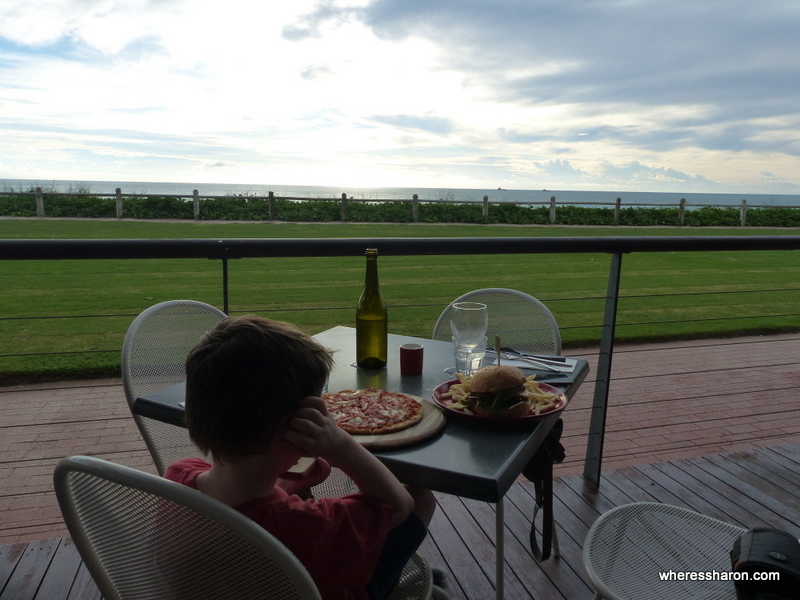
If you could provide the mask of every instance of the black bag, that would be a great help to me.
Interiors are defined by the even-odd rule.
[[[787,532],[769,528],[753,528],[736,540],[730,553],[733,573],[741,573],[742,579],[733,580],[739,600],[795,600],[800,597],[800,541]],[[757,573],[778,573],[779,580],[755,580],[753,576]]]
[[[550,549],[554,547],[558,557],[558,545],[554,527],[553,504],[553,465],[562,462],[565,457],[565,452],[560,440],[563,430],[563,421],[559,418],[535,454],[524,468],[522,474],[534,484],[535,496],[535,503],[530,533],[530,545],[534,558],[538,561],[546,560],[552,554]],[[535,524],[536,517],[540,508],[542,512],[542,542],[540,550],[536,537]]]

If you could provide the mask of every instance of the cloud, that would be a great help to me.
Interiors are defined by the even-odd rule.
[[[444,135],[451,133],[454,129],[453,123],[448,119],[435,116],[394,115],[374,115],[369,119],[379,123],[391,125],[403,129],[418,130],[426,132]]]
[[[723,124],[783,115],[796,117],[800,90],[800,63],[795,58],[800,52],[800,12],[794,2],[753,3],[740,0],[711,0],[664,3],[645,1],[622,1],[616,2],[537,0],[454,1],[378,0],[356,10],[349,6],[336,13],[334,1],[308,19],[317,25],[327,20],[357,17],[381,38],[393,40],[423,38],[437,43],[443,49],[443,61],[452,69],[468,73],[470,83],[501,104],[538,106],[550,104],[598,106],[609,115],[666,107],[670,113],[675,106],[699,107],[707,120]],[[721,133],[698,137],[712,150],[723,137],[747,147],[750,125],[737,130],[728,125]],[[666,132],[655,132],[653,149],[668,141]],[[671,136],[678,142],[695,131],[688,127]],[[659,127],[671,130],[674,124],[668,116]],[[619,129],[623,139],[631,132]]]
[[[201,0],[0,0],[0,172],[51,178],[50,172],[81,173],[80,179],[92,179],[104,171],[139,173],[145,179],[208,176],[320,184],[377,182],[390,185],[522,187],[549,188],[616,186],[710,188],[800,191],[800,35],[800,7],[794,0],[755,3],[742,0],[574,0],[295,0],[289,3]]]

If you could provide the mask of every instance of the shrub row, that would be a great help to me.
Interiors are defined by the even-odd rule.
[[[428,203],[420,201],[417,222],[438,223],[549,224],[550,207],[508,204],[491,204],[487,218],[483,216],[481,204]],[[622,207],[619,212],[619,223],[615,222],[614,209],[563,205],[557,207],[555,225],[574,225],[681,226],[678,208]],[[201,199],[199,219],[204,220],[270,220],[269,200],[242,196]],[[50,217],[113,218],[117,215],[115,199],[110,197],[78,195],[44,195],[45,214]],[[193,201],[169,196],[125,197],[123,217],[139,219],[194,219]],[[342,220],[341,205],[339,201],[307,200],[299,201],[275,199],[276,219],[282,221],[332,222]],[[347,207],[347,222],[414,222],[412,203],[397,201],[379,202],[349,201]],[[750,208],[746,213],[746,225],[754,227],[800,227],[800,208],[788,207]],[[702,207],[685,211],[683,226],[717,226],[736,227],[740,225],[740,208]],[[0,194],[0,216],[36,217],[36,202],[33,196],[25,194]]]

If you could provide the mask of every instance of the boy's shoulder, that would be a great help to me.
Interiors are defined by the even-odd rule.
[[[211,464],[199,458],[182,458],[169,466],[164,474],[164,478],[195,488],[194,484],[198,475],[210,469]]]

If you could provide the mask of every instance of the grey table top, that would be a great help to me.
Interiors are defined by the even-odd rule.
[[[558,418],[555,414],[523,427],[470,421],[448,414],[444,429],[432,437],[408,446],[373,452],[403,482],[442,492],[484,501],[498,502],[517,478]],[[318,334],[314,337],[334,351],[335,366],[328,381],[328,390],[375,388],[397,391],[429,399],[435,386],[454,378],[444,370],[453,367],[452,343],[390,334],[387,368],[376,371],[355,368],[355,332],[354,328],[338,326]],[[183,425],[183,409],[178,405],[185,397],[185,385],[181,383],[136,399],[133,409],[136,413],[178,425]],[[405,343],[416,343],[424,346],[424,372],[417,376],[401,376],[399,365],[399,346]],[[573,396],[589,371],[587,361],[579,359],[570,384],[551,384],[564,390],[569,399]],[[550,373],[538,372],[545,382]]]

